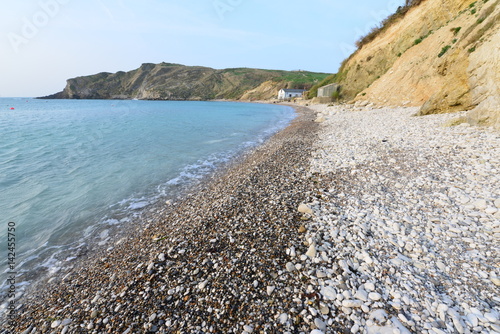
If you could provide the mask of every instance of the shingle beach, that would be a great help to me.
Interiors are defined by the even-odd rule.
[[[500,133],[491,129],[466,126],[442,126],[458,116],[454,114],[414,117],[416,108],[377,109],[351,105],[296,107],[299,116],[288,127],[254,150],[201,184],[182,199],[150,208],[133,227],[110,244],[90,251],[72,268],[58,274],[42,285],[33,286],[20,302],[15,326],[6,327],[2,333],[399,333],[500,333]]]

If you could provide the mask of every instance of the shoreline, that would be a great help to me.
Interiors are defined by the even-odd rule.
[[[144,326],[141,322],[149,320],[151,311],[160,299],[169,304],[180,303],[171,315],[154,314],[158,321],[146,321],[150,326],[165,327],[170,320],[170,328],[183,328],[178,314],[191,308],[186,301],[203,299],[212,294],[206,292],[210,286],[223,286],[218,276],[236,272],[242,276],[237,285],[238,289],[245,286],[262,300],[267,299],[267,288],[262,286],[272,278],[266,268],[271,266],[268,245],[263,244],[270,238],[286,249],[290,240],[298,238],[296,208],[304,199],[293,191],[288,195],[280,195],[282,186],[293,190],[297,184],[291,177],[288,184],[283,184],[278,175],[282,166],[289,165],[289,172],[294,173],[294,167],[306,170],[308,163],[308,153],[313,141],[315,124],[312,113],[301,107],[297,107],[298,116],[285,128],[260,145],[220,170],[196,187],[198,192],[189,191],[185,198],[163,212],[149,212],[142,217],[143,225],[133,227],[115,244],[113,249],[103,250],[79,262],[74,269],[63,277],[53,277],[41,290],[31,287],[23,298],[15,331],[23,331],[30,328],[54,328],[61,326],[68,331],[112,328],[122,333],[129,328],[133,332]],[[221,321],[206,311],[222,303],[231,290],[227,285],[215,300],[205,302],[198,312],[204,313],[206,318],[214,317],[213,331],[228,330],[234,326],[243,328],[239,324],[242,311],[251,308],[256,299],[252,297],[245,303],[238,302],[238,298],[233,297],[234,303],[241,303],[237,317],[234,309],[230,315],[221,309],[218,315],[227,317],[226,321]],[[124,302],[115,304],[122,305],[103,310],[100,300],[119,295],[126,299],[128,287],[139,285],[148,290],[151,282],[158,280],[156,302],[137,304],[138,295],[134,293],[125,307]],[[177,264],[199,272],[188,277],[175,272],[166,278],[162,276]],[[255,279],[250,282],[243,275],[249,262],[258,269],[252,275]],[[286,254],[282,251],[273,251],[272,258],[279,263],[285,261]],[[281,231],[278,236],[266,225],[273,220],[284,225],[274,227]],[[98,298],[95,293],[105,286],[109,290],[118,285],[121,291],[102,291]],[[253,236],[249,231],[260,229],[266,238]],[[140,314],[148,319],[125,318],[131,314]],[[235,232],[234,219],[240,220],[241,228]],[[270,203],[274,198],[287,199],[282,203]],[[260,289],[254,288],[254,281],[260,281]],[[189,281],[179,290],[179,282]],[[239,250],[240,245],[247,245],[249,249]],[[274,182],[270,182],[270,174],[274,174]],[[248,260],[245,255],[248,251],[252,254]],[[88,307],[82,310],[82,304],[88,303]],[[181,291],[191,297],[180,296]],[[283,237],[295,233],[295,237]],[[286,225],[294,227],[285,230]],[[282,293],[275,292],[276,298]]]
[[[282,107],[284,115],[271,122],[265,124],[264,131],[254,134],[255,139],[243,142],[221,154],[206,156],[201,162],[202,166],[198,168],[200,160],[179,170],[177,174],[163,180],[148,192],[142,192],[143,196],[136,196],[131,193],[111,203],[106,211],[101,209],[101,214],[96,214],[81,220],[86,226],[77,231],[73,229],[68,233],[69,237],[59,242],[53,242],[44,248],[40,247],[41,251],[32,251],[32,257],[27,259],[18,253],[18,273],[16,277],[17,288],[16,297],[22,295],[27,286],[36,281],[50,279],[53,273],[64,275],[66,269],[74,266],[78,260],[83,258],[87,255],[94,254],[96,248],[109,248],[124,235],[131,225],[141,221],[136,218],[143,212],[151,210],[164,211],[169,208],[169,205],[161,205],[166,201],[173,201],[177,200],[197,183],[221,168],[223,169],[234,160],[250,151],[257,146],[285,127],[296,115],[295,111],[289,108]],[[8,285],[3,283],[0,298],[0,312],[5,311],[5,302],[8,302],[7,293]],[[30,245],[29,238],[24,238],[24,245]],[[132,207],[138,202],[138,207]],[[183,174],[189,174],[185,178]],[[51,248],[54,252],[50,253]]]
[[[137,234],[115,246],[114,250],[98,255],[91,266],[52,285],[54,295],[49,295],[50,288],[30,297],[18,321],[28,333],[56,331],[90,333],[108,332],[209,333],[294,333],[317,334],[350,333],[500,333],[499,261],[500,255],[500,134],[489,128],[475,128],[468,125],[449,126],[461,113],[413,117],[416,108],[385,108],[315,105],[308,107],[296,107],[300,115],[289,126],[206,182],[180,202],[165,216],[147,215],[144,225],[137,226]]]

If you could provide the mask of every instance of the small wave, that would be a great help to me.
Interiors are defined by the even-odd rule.
[[[143,202],[138,202],[130,204],[128,207],[128,209],[133,210],[137,210],[142,209],[150,204],[150,203],[146,201],[141,201]]]
[[[229,139],[225,138],[223,139],[221,139],[211,140],[203,142],[203,144],[207,144],[212,145],[210,144],[215,144],[227,141]]]

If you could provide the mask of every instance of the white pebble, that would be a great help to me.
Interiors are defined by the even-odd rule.
[[[246,324],[243,328],[245,332],[250,333],[251,333],[255,330],[254,329],[252,326],[247,325]]]
[[[370,292],[368,296],[370,300],[377,301],[379,300],[383,297],[378,293],[374,292]]]
[[[312,258],[316,257],[317,253],[316,248],[316,244],[314,243],[312,243],[309,248],[307,252],[306,253],[307,256],[311,258]]]
[[[208,280],[206,280],[204,281],[200,283],[199,282],[198,289],[200,290],[204,290],[208,283]]]

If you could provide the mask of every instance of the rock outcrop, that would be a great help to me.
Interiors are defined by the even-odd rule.
[[[329,74],[298,71],[287,71],[238,68],[219,70],[206,67],[194,66],[187,66],[176,64],[162,63],[160,64],[144,64],[139,68],[130,72],[102,73],[69,79],[64,90],[47,98],[80,99],[136,99],[159,100],[201,100],[224,99],[269,99],[277,96],[279,89],[299,84],[300,88],[310,88],[317,81],[324,79]]]

